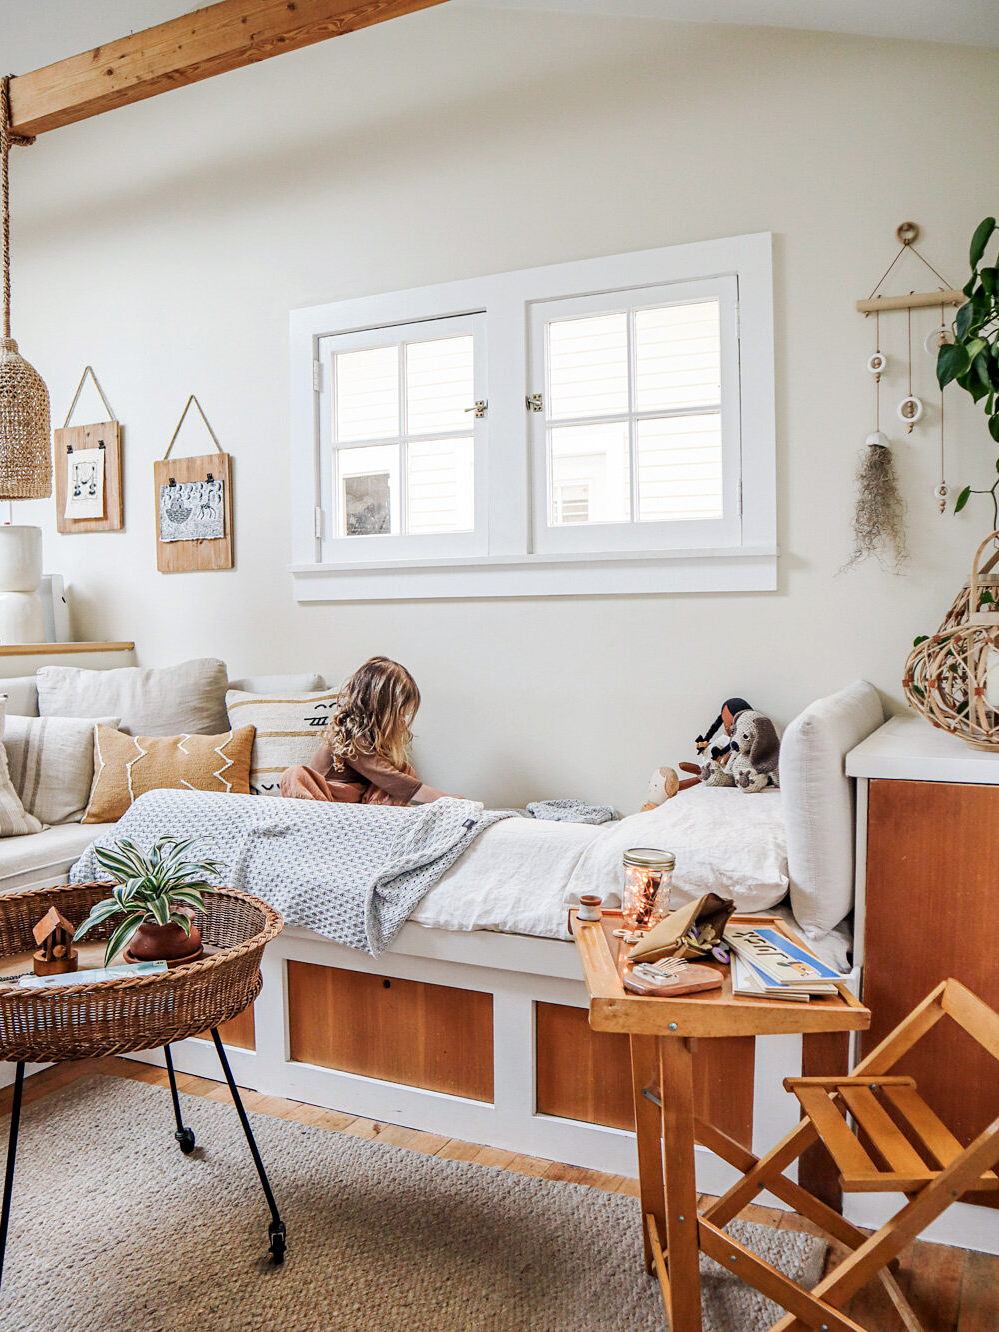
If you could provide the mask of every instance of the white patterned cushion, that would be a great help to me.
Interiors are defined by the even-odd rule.
[[[3,738],[11,780],[25,808],[47,826],[81,821],[89,799],[94,773],[94,732],[96,724],[117,727],[120,719],[113,717],[90,719],[6,715]]]
[[[230,689],[226,697],[231,727],[254,725],[256,730],[251,760],[250,789],[253,794],[276,796],[280,794],[280,776],[290,766],[307,763],[326,734],[329,718],[338,696],[337,690],[304,693],[258,694]]]
[[[6,752],[0,743],[0,837],[20,836],[42,831],[43,826],[39,819],[25,810],[10,778]],[[0,735],[2,735],[6,702],[5,697],[0,703]]]

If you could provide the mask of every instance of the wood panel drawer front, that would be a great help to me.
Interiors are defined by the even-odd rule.
[[[863,1053],[871,1051],[940,980],[950,976],[962,982],[992,1008],[999,1009],[999,960],[994,939],[999,891],[999,786],[875,779],[869,789],[864,1001],[872,1010],[872,1025],[862,1038]],[[915,1076],[922,1096],[962,1143],[967,1143],[999,1113],[999,1086],[995,1061],[946,1018],[910,1051],[895,1070]],[[999,1206],[999,1198],[974,1194],[965,1200]]]
[[[493,1003],[491,994],[295,961],[288,961],[288,1004],[291,1060],[485,1102],[493,1100]]]
[[[629,1040],[626,1034],[595,1031],[589,1026],[587,1009],[541,1003],[536,1005],[536,1106],[539,1113],[631,1130],[634,1126]],[[751,1148],[755,1059],[755,1042],[751,1038],[721,1038],[699,1041],[695,1065],[696,1112],[745,1145]]]
[[[224,1044],[249,1050],[255,1050],[255,1038],[254,1009],[252,1005],[234,1019],[220,1025],[219,1034]],[[195,1039],[211,1040],[211,1033],[205,1033]]]

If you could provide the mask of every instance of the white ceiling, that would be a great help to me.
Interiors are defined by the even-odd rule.
[[[768,26],[999,47],[999,3],[995,0],[455,0],[455,3],[486,7],[613,15],[706,23]]]

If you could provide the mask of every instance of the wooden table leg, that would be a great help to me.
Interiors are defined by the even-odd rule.
[[[849,1032],[821,1032],[802,1035],[802,1076],[821,1076],[844,1075],[849,1072]],[[821,1143],[816,1143],[803,1152],[798,1165],[798,1182],[806,1190],[836,1212],[842,1212],[842,1191],[839,1183],[837,1166]]]
[[[659,1107],[642,1094],[646,1086],[658,1087],[659,1076],[657,1038],[653,1036],[630,1035],[630,1046],[637,1144],[645,1267],[647,1272],[653,1269],[653,1250],[646,1218],[654,1215],[660,1236],[665,1235],[666,1213],[660,1114]]]
[[[697,1199],[695,1164],[693,1060],[691,1044],[681,1037],[664,1037],[659,1042],[663,1142],[666,1194],[666,1242],[669,1278],[667,1309],[672,1332],[702,1332]]]

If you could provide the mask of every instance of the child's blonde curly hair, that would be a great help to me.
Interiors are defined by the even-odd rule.
[[[375,656],[363,664],[342,687],[325,740],[336,760],[348,760],[360,750],[375,752],[401,770],[407,765],[412,734],[411,727],[421,700],[420,692],[413,677],[402,665],[385,657]]]

